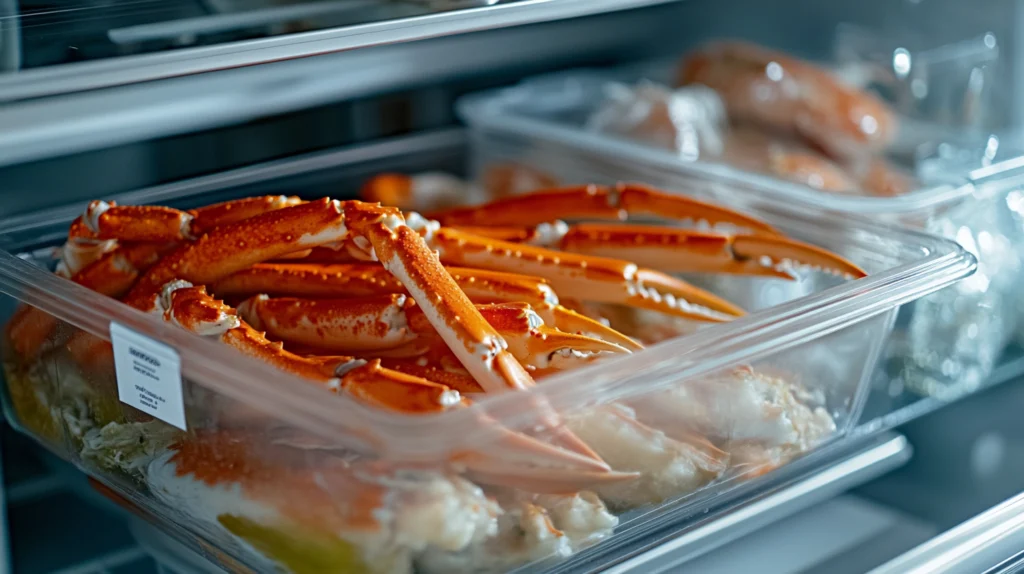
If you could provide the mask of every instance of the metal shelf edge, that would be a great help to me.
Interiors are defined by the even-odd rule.
[[[560,26],[541,34],[527,26],[477,34],[453,36],[404,45],[379,47],[158,81],[0,105],[0,167],[238,123],[264,117],[416,86],[513,66],[538,65],[569,54],[620,52],[624,47],[642,43],[648,34],[643,25],[650,22],[650,13],[632,14],[573,22],[571,35]],[[2,82],[13,79],[0,77],[0,101],[10,96]]]
[[[1020,494],[980,514],[873,570],[870,574],[910,574],[1007,571],[1020,568],[1020,554],[1024,544],[1024,494]]]
[[[905,464],[912,456],[912,448],[904,436],[894,433],[888,433],[863,444],[861,448],[802,479],[755,498],[697,524],[683,529],[645,548],[619,560],[610,566],[594,569],[609,574],[619,574],[660,571],[714,550],[727,543],[891,471]]]
[[[515,3],[446,12],[436,14],[217,45],[83,63],[69,64],[19,72],[0,77],[0,102],[43,97],[174,77],[356,49],[484,30],[566,19],[669,3],[677,0],[523,0]]]

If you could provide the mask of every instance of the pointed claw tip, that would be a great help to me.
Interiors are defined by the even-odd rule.
[[[868,274],[857,265],[839,255],[820,247],[784,237],[770,237],[751,235],[736,235],[732,242],[732,251],[738,260],[746,259],[756,261],[763,267],[768,267],[772,272],[781,273],[785,270],[792,274],[794,269],[805,268],[841,277],[863,278]]]
[[[631,287],[635,302],[646,308],[677,315],[687,318],[715,322],[725,322],[747,314],[744,310],[728,301],[679,279],[655,271],[644,269],[639,272]]]
[[[631,354],[630,350],[618,344],[590,336],[563,332],[555,328],[543,326],[537,328],[545,344],[552,348],[551,353],[566,349],[583,352],[590,352],[594,353],[607,352],[618,354]]]
[[[620,346],[632,352],[643,350],[644,346],[609,326],[558,304],[550,306],[549,310],[555,327],[564,332],[575,332],[579,334],[585,334]]]

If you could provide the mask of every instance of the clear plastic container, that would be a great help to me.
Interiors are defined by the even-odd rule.
[[[972,279],[906,308],[899,320],[895,343],[886,351],[886,371],[880,375],[879,385],[898,379],[901,386],[922,394],[950,398],[977,389],[986,380],[1023,320],[1015,287],[1024,271],[1024,210],[1021,199],[1024,188],[1024,162],[1011,147],[982,131],[963,129],[953,130],[916,119],[907,121],[917,151],[926,150],[927,156],[915,158],[923,186],[900,195],[878,196],[830,192],[691,153],[695,147],[713,138],[702,132],[700,112],[678,108],[667,114],[693,114],[693,134],[684,130],[669,136],[685,139],[663,146],[665,133],[644,132],[650,143],[596,131],[589,124],[599,110],[607,109],[615,86],[638,86],[643,79],[664,80],[675,68],[658,63],[625,69],[569,71],[526,80],[518,85],[464,97],[458,104],[459,115],[470,128],[473,147],[473,177],[487,193],[501,195],[536,187],[590,182],[643,181],[668,189],[757,211],[775,204],[799,207],[809,218],[852,215],[901,224],[955,239],[979,259],[979,271]],[[654,114],[642,105],[633,105],[629,113]],[[632,126],[642,125],[636,117],[619,116]],[[955,131],[958,140],[928,139],[948,136]]]
[[[782,304],[622,357],[548,379],[530,390],[484,397],[470,406],[435,415],[404,416],[372,408],[289,375],[51,274],[52,248],[61,243],[78,206],[0,223],[0,320],[7,326],[16,310],[28,304],[55,318],[54,344],[82,331],[108,341],[112,321],[174,348],[181,360],[187,431],[180,431],[119,401],[113,368],[102,353],[71,356],[68,345],[57,344],[34,360],[19,354],[6,326],[3,340],[4,404],[8,420],[147,513],[177,525],[197,540],[201,554],[263,572],[278,567],[291,572],[352,571],[462,571],[560,564],[586,546],[613,548],[651,527],[699,516],[707,505],[767,481],[808,451],[829,449],[857,423],[874,369],[899,307],[972,274],[975,258],[952,241],[868,221],[801,212],[776,203],[755,212],[786,233],[837,252],[869,270],[869,278],[839,284],[810,277],[802,283],[809,292]],[[446,165],[451,159],[451,139],[422,137],[255,167],[118,197],[120,204],[148,203],[188,207],[259,193],[330,187],[337,197],[376,170]],[[517,455],[510,432],[545,438],[563,423],[617,468],[640,473],[629,481],[589,485],[574,494],[538,495],[534,484],[497,485],[508,478],[548,476],[550,472]],[[500,464],[502,471],[487,473],[488,464]]]
[[[216,566],[204,557],[187,546],[168,536],[147,522],[135,519],[131,521],[129,528],[141,548],[154,559],[157,565],[157,574],[222,574],[229,571]]]

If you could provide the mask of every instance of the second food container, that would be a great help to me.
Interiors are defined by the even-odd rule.
[[[999,139],[992,137],[990,146],[928,140],[929,157],[920,159],[919,170],[928,174],[928,183],[891,196],[827,191],[761,172],[745,165],[705,159],[705,148],[719,136],[706,125],[715,107],[702,102],[698,90],[676,102],[660,84],[644,84],[645,80],[665,81],[674,67],[657,64],[626,69],[570,71],[526,80],[516,86],[464,97],[458,111],[471,130],[474,180],[490,194],[516,193],[531,188],[593,182],[642,181],[683,193],[757,211],[778,205],[799,206],[808,217],[863,217],[910,226],[957,240],[979,258],[979,272],[973,278],[925,299],[903,312],[877,384],[898,386],[919,394],[950,398],[979,387],[996,365],[1003,351],[1014,340],[1020,309],[1015,291],[1022,269],[1020,253],[1024,252],[1024,174],[1019,157],[1003,141],[998,153],[989,157]],[[918,134],[949,135],[918,120]],[[624,137],[615,130],[625,130],[644,137]]]

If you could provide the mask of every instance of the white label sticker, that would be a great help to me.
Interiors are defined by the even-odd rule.
[[[119,398],[123,402],[183,430],[187,430],[185,416],[183,394],[180,372],[180,358],[174,349],[112,321],[110,328]]]

